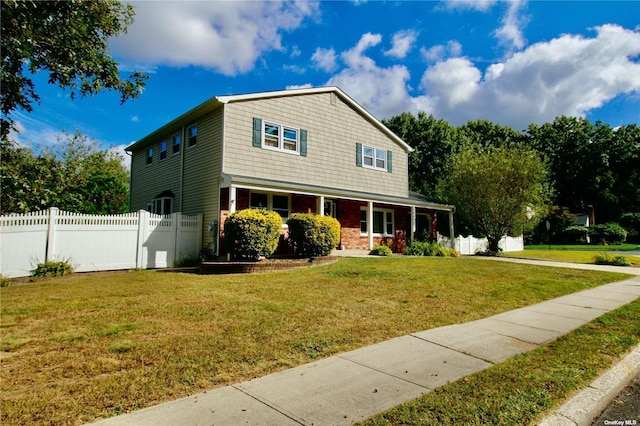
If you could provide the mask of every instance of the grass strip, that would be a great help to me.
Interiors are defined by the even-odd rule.
[[[622,243],[624,244],[608,245],[560,245],[554,244],[548,245],[544,244],[534,245],[526,245],[524,250],[558,250],[581,251],[594,251],[598,252],[621,251],[635,251],[640,250],[640,244]]]
[[[610,312],[567,335],[527,353],[518,355],[492,367],[437,389],[415,400],[408,402],[358,424],[362,426],[399,425],[524,425],[536,422],[549,410],[556,408],[575,392],[585,387],[601,373],[612,366],[622,355],[640,342],[640,299],[632,303]]]
[[[469,258],[393,258],[342,259],[334,265],[267,274],[214,276],[146,271],[74,275],[1,288],[0,421],[3,425],[28,424],[77,424],[115,415],[304,364],[310,361],[422,330],[477,319],[624,278],[624,274],[595,272],[498,262]]]
[[[594,264],[596,256],[602,252],[586,251],[556,250],[537,249],[539,250],[527,249],[524,251],[501,253],[499,256],[515,258],[564,262],[586,264]],[[623,253],[616,253],[609,251],[603,252],[615,255],[622,255],[630,261],[632,267],[640,267],[640,256],[627,255]]]

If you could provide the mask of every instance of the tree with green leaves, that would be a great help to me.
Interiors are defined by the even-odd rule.
[[[505,235],[520,235],[525,231],[534,227],[545,212],[544,208],[548,199],[549,190],[546,180],[546,169],[537,152],[520,147],[484,147],[472,146],[464,149],[450,158],[438,188],[442,198],[451,204],[455,205],[457,214],[475,236],[488,238],[488,251],[495,253],[499,252],[499,241]]]
[[[98,143],[78,133],[71,135],[64,133],[55,149],[45,148],[37,156],[30,148],[18,147],[8,144],[3,148],[0,164],[0,179],[2,190],[0,194],[0,214],[19,213],[43,210],[53,206],[67,211],[92,214],[116,214],[128,212],[128,192],[129,174],[123,164],[124,156],[114,151],[101,149]]]
[[[409,158],[409,179],[410,189],[433,199],[437,198],[436,188],[438,180],[442,175],[446,162],[451,155],[458,150],[459,145],[457,135],[457,129],[442,119],[437,119],[432,115],[427,116],[424,112],[420,112],[417,117],[409,113],[403,113],[384,121],[385,125],[414,149]]]
[[[28,75],[47,71],[50,84],[55,84],[64,89],[70,89],[72,98],[78,93],[83,96],[96,94],[104,90],[114,90],[121,94],[121,102],[138,97],[148,76],[135,71],[126,79],[121,78],[117,62],[109,55],[108,38],[124,33],[133,21],[134,11],[131,5],[125,5],[115,0],[96,0],[88,1],[76,0],[54,1],[2,0],[1,26],[2,30],[1,46],[2,56],[0,83],[2,87],[1,102],[1,139],[5,141],[14,123],[11,114],[18,109],[31,112],[33,103],[40,102],[34,82]]]

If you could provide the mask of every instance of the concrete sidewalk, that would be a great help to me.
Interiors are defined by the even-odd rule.
[[[266,425],[348,425],[426,393],[437,387],[484,369],[515,355],[535,348],[575,329],[604,314],[640,297],[640,276],[623,281],[605,285],[476,321],[433,329],[401,337],[249,381],[217,389],[97,422],[102,426],[123,425],[235,425],[243,424]],[[623,268],[624,273],[632,268]]]

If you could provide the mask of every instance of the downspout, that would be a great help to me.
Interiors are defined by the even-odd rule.
[[[128,155],[131,159],[129,166],[130,170],[129,175],[129,194],[128,207],[128,211],[131,212],[132,200],[132,191],[133,171],[133,166],[132,161],[133,163],[132,153],[128,151],[125,151],[126,155]]]

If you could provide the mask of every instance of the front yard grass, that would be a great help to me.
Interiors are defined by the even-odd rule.
[[[74,275],[1,288],[0,412],[2,424],[78,424],[123,413],[227,384],[239,382],[402,335],[439,326],[470,321],[627,277],[623,274],[548,268],[467,258],[392,258],[343,259],[332,265],[270,274],[213,276],[145,271]]]
[[[640,256],[634,256],[623,253],[615,253],[610,251],[602,250],[601,252],[593,251],[583,251],[579,250],[573,251],[567,250],[527,249],[523,251],[501,253],[500,256],[516,258],[540,260],[575,263],[590,264],[595,264],[594,257],[601,253],[606,253],[618,255],[621,255],[630,260],[632,267],[640,267]]]

